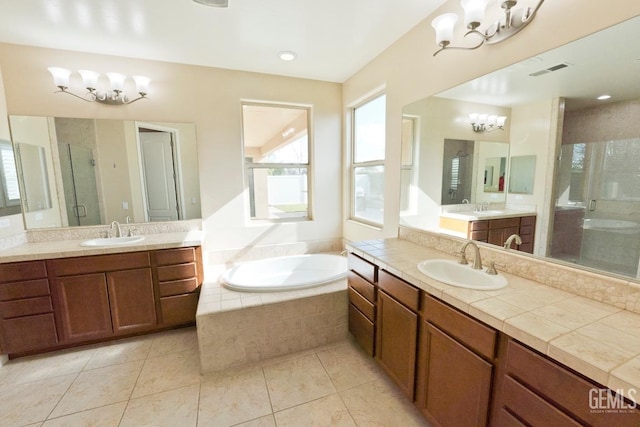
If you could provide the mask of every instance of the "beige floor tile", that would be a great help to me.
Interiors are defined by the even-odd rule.
[[[324,351],[318,352],[317,355],[337,390],[342,390],[375,380],[382,374],[379,368],[371,357],[365,354],[355,343],[348,342],[341,346]]]
[[[198,426],[228,426],[252,420],[270,414],[272,410],[262,368],[258,366],[245,369],[239,369],[225,375],[203,382],[201,386],[198,420]]]
[[[278,427],[296,427],[300,426],[311,427],[320,427],[331,426],[340,427],[357,426],[348,411],[338,394],[336,393],[304,404],[275,413],[276,422]]]
[[[253,420],[249,421],[245,423],[238,424],[234,427],[276,427],[274,416],[272,414]]]
[[[0,388],[0,425],[4,427],[15,426],[21,426],[46,420],[47,417],[62,397],[77,376],[76,374],[72,374],[18,385],[12,385]]]
[[[44,423],[42,427],[77,427],[81,426],[102,427],[117,427],[119,424],[127,404],[123,401],[115,404],[89,410],[61,417],[49,420]]]
[[[425,426],[429,425],[409,400],[399,392],[397,388],[386,379],[382,379],[346,390],[339,393],[345,405],[358,426],[377,426],[381,427],[398,426],[406,427],[415,426]]]
[[[133,391],[132,398],[136,398],[165,391],[176,389],[199,383],[201,379],[199,358],[197,350],[189,350],[181,352],[168,354],[156,357],[150,357],[144,362],[144,366]]]
[[[329,395],[336,391],[330,379],[318,358],[314,353],[303,357],[276,364],[265,366],[264,370],[273,410],[278,411]]]
[[[188,387],[164,392],[130,400],[126,408],[120,427],[140,427],[144,426],[163,427],[169,427],[178,426],[183,427],[196,426],[198,410],[198,404],[200,385],[196,384]]]
[[[146,359],[149,353],[152,343],[152,338],[147,338],[141,337],[138,338],[113,342],[103,347],[98,348],[93,354],[84,369],[88,370],[117,364]]]
[[[119,402],[128,400],[142,368],[144,361],[135,361],[122,364],[81,372],[53,411],[51,417],[57,417]]]
[[[182,352],[186,350],[198,350],[196,327],[188,327],[160,333],[153,336],[153,340],[149,354],[149,357],[159,356],[177,352]]]
[[[90,359],[96,349],[92,347],[90,348],[82,348],[67,350],[35,356],[22,360],[18,358],[17,362],[26,364],[20,378],[19,383],[34,381],[77,373],[83,370],[87,363]]]

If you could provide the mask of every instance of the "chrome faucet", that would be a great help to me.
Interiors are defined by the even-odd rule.
[[[520,236],[516,234],[511,234],[507,239],[504,244],[504,248],[506,249],[510,249],[512,243],[515,239],[516,245],[518,245],[518,246],[522,244],[522,241]]]
[[[111,224],[111,230],[113,230],[115,225],[116,232],[116,236],[114,237],[122,237],[122,231],[120,225],[117,221],[113,221]]]
[[[470,244],[474,250],[474,256],[475,256],[472,267],[473,269],[480,270],[482,269],[482,264],[480,252],[479,248],[475,242],[469,239],[462,247],[460,251],[460,257],[459,264],[468,264],[468,261],[466,257],[466,249]]]
[[[488,201],[483,201],[485,202],[478,203],[476,204],[475,211],[478,212],[487,211],[490,204]]]

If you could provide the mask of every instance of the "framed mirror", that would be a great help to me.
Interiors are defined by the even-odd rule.
[[[195,125],[190,123],[165,123],[96,119],[62,118],[27,116],[10,116],[11,132],[18,163],[20,187],[24,189],[23,205],[26,229],[110,224],[114,219],[120,223],[187,220],[201,217],[199,179]]]
[[[640,44],[627,42],[640,38],[640,16],[563,46],[405,106],[403,115],[414,114],[429,125],[420,124],[412,169],[413,182],[403,173],[401,195],[403,199],[415,198],[417,209],[400,211],[400,225],[439,231],[438,223],[428,217],[441,209],[442,186],[438,185],[437,194],[424,183],[444,182],[443,144],[446,139],[504,141],[509,148],[507,155],[488,155],[479,168],[482,173],[482,190],[475,195],[503,194],[506,207],[524,207],[536,212],[534,255],[552,260],[629,278],[640,278],[640,195],[636,192],[640,149],[640,87],[637,83]],[[466,117],[473,110],[508,117],[505,131],[477,134],[462,129],[469,124]],[[505,192],[495,192],[496,177],[505,173]],[[505,160],[506,172],[502,168],[501,157]]]

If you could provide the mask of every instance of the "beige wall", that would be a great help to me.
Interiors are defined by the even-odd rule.
[[[46,116],[122,119],[163,122],[191,122],[196,124],[197,132],[203,220],[207,233],[205,248],[211,250],[338,238],[342,236],[341,207],[341,84],[213,68],[81,53],[5,44],[0,44],[0,66],[3,72],[8,114]],[[313,105],[314,183],[314,220],[287,224],[248,224],[243,195],[244,187],[241,127],[241,103],[242,99],[305,104]],[[67,95],[53,93],[55,88],[47,67],[56,65],[73,69],[89,68],[100,72],[117,71],[129,74],[142,74],[152,77],[149,99],[119,107],[86,103]]]
[[[436,50],[434,34],[429,22],[436,16],[445,12],[460,12],[459,1],[449,0],[431,16],[427,18],[343,84],[343,104],[348,107],[375,88],[385,85],[387,97],[387,117],[386,136],[387,140],[385,190],[385,226],[379,230],[347,220],[344,226],[344,238],[356,240],[396,236],[398,223],[400,175],[401,114],[403,106],[516,62],[567,43],[640,14],[640,2],[631,2],[627,0],[597,0],[586,2],[577,0],[547,1],[541,8],[535,21],[525,30],[514,38],[497,45],[483,47],[473,51],[446,51],[433,58],[432,53]],[[344,170],[345,189],[349,188],[348,172]],[[348,219],[348,206],[344,207],[343,216]],[[344,156],[349,156],[346,148]],[[455,39],[462,38],[459,33]]]

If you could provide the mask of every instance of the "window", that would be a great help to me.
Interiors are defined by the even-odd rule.
[[[20,194],[17,175],[17,172],[12,144],[8,141],[0,141],[0,207],[20,206]]]
[[[310,150],[309,129],[310,107],[253,103],[242,103],[243,123],[243,138],[247,189],[250,218],[254,220],[280,220],[307,219],[311,218],[309,198]]]
[[[384,210],[384,176],[385,142],[386,95],[382,95],[354,108],[352,112],[352,145],[351,186],[351,218],[375,225],[382,225]]]

